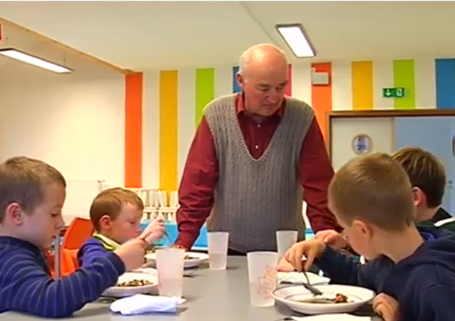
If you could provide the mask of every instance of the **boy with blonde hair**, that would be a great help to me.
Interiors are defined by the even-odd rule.
[[[78,252],[78,258],[80,266],[84,266],[92,264],[99,258],[104,256],[108,252],[116,250],[120,245],[138,236],[141,232],[140,223],[143,215],[144,205],[142,199],[133,191],[119,187],[104,190],[97,195],[93,201],[89,210],[90,218],[95,229],[94,235],[85,242]],[[158,220],[157,222],[151,224],[159,224]]]
[[[42,161],[25,157],[14,157],[0,165],[0,313],[11,311],[23,312],[47,318],[57,318],[68,317],[87,303],[97,300],[106,289],[116,284],[119,276],[127,270],[137,268],[143,264],[145,249],[153,242],[163,236],[164,225],[149,226],[140,237],[135,238],[90,265],[86,266],[67,276],[57,279],[52,279],[43,251],[50,246],[55,236],[63,226],[62,211],[66,195],[66,182],[63,176],[58,170]]]
[[[414,202],[416,207],[416,219],[419,224],[439,227],[455,232],[455,219],[441,206],[446,184],[446,177],[444,168],[441,162],[431,153],[418,147],[404,147],[391,156],[403,167],[407,174],[413,187]]]
[[[303,268],[308,269],[314,262],[335,283],[355,285],[369,288],[378,294],[373,303],[373,308],[386,321],[452,321],[455,315],[455,305],[453,301],[455,294],[455,233],[428,227],[417,228],[414,223],[415,211],[410,180],[401,165],[386,154],[376,153],[359,157],[350,161],[337,171],[329,187],[329,206],[343,228],[353,249],[370,261],[364,264],[357,263],[317,239],[297,243],[286,253],[285,258],[297,269],[302,269],[302,256],[307,257]]]

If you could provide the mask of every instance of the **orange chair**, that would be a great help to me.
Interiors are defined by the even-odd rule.
[[[78,267],[77,256],[77,252],[84,242],[93,235],[94,231],[93,225],[89,219],[75,217],[63,235],[63,240],[61,248],[61,259],[60,263],[61,277],[73,273]],[[46,254],[49,267],[51,271],[51,275],[55,278],[55,257],[48,251]]]
[[[63,249],[74,250],[78,250],[83,244],[86,240],[92,236],[94,232],[94,228],[92,222],[88,219],[77,217],[73,219],[73,220],[67,229],[63,237],[63,241],[62,246]]]
[[[77,270],[78,266],[77,254],[78,250],[74,250],[62,249],[61,260],[61,275],[62,277],[70,274]],[[48,251],[46,254],[48,260],[48,264],[51,272],[52,277],[55,277],[55,256],[50,254]]]

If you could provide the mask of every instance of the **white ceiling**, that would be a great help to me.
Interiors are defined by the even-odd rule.
[[[223,64],[236,64],[242,51],[254,44],[265,42],[274,43],[287,50],[293,64],[307,61],[294,59],[274,27],[278,23],[302,23],[317,51],[316,61],[380,59],[428,56],[455,57],[455,24],[453,20],[455,2],[324,2],[320,1],[272,2],[238,2],[234,1],[214,2],[158,2],[149,1],[141,2],[131,1],[103,2],[99,1],[83,2],[44,1],[38,2],[12,2],[0,1],[0,17],[124,69],[139,70],[218,65]],[[10,42],[14,44],[14,37],[10,37]]]

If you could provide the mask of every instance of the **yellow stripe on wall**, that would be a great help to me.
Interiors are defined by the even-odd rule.
[[[374,109],[373,88],[373,63],[369,61],[365,61],[361,62],[352,62],[352,92],[353,110],[370,110]]]
[[[160,189],[169,192],[173,191],[177,189],[177,173],[178,151],[178,71],[161,71],[159,79],[159,91],[160,129],[159,134],[160,156]]]

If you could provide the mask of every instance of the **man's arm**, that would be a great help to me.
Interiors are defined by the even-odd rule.
[[[95,263],[90,266],[79,269],[68,276],[55,280],[45,273],[42,267],[30,257],[26,255],[14,255],[4,261],[1,268],[3,273],[0,277],[0,311],[14,311],[27,313],[46,318],[59,318],[68,317],[88,303],[98,299],[106,289],[116,284],[119,276],[124,273],[125,267],[120,258],[114,253],[108,253],[105,257],[101,258]]]
[[[179,233],[175,245],[190,249],[199,235],[202,226],[210,214],[214,200],[214,192],[218,181],[219,171],[216,151],[212,135],[206,119],[202,118],[190,148],[179,188],[179,208],[177,212],[177,220]]]
[[[342,229],[338,224],[333,214],[329,211],[327,203],[327,190],[334,173],[325,146],[324,140],[316,118],[314,118],[303,142],[300,155],[300,182],[304,190],[303,195],[303,199],[307,204],[307,216],[310,222],[312,228],[315,233],[324,230],[335,230],[340,233]]]

